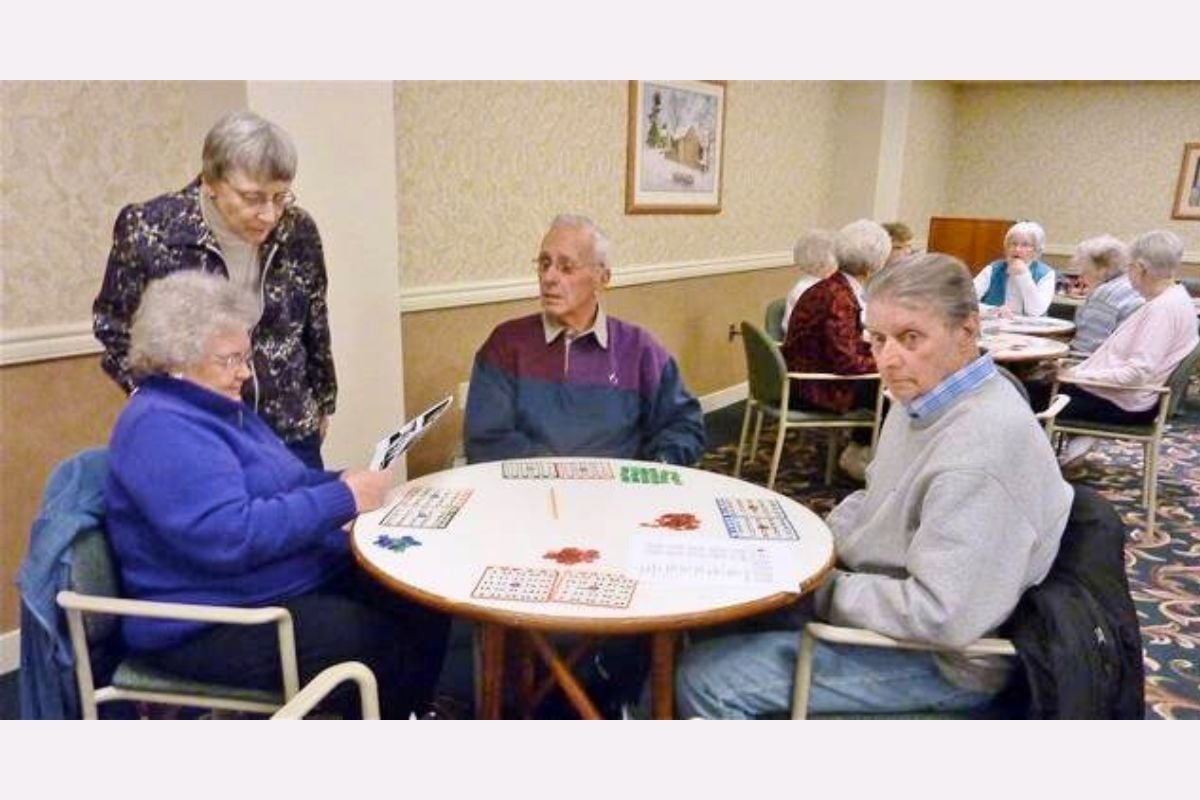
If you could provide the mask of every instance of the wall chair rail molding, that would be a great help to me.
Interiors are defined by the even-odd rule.
[[[102,346],[93,336],[91,319],[72,323],[21,328],[10,331],[0,331],[0,366],[5,366],[94,354],[102,352]]]

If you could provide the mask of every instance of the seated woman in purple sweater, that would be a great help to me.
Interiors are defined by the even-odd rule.
[[[392,483],[392,474],[359,469],[338,473],[307,468],[241,399],[241,385],[252,376],[250,332],[260,313],[256,299],[220,276],[187,270],[150,283],[143,296],[131,329],[131,363],[145,378],[119,417],[110,440],[110,473],[106,488],[106,524],[127,595],[138,599],[249,607],[280,605],[293,614],[301,682],[333,663],[351,659],[363,661],[377,674],[383,715],[402,718],[424,706],[440,669],[447,627],[446,618],[388,593],[353,566],[344,526],[360,513],[380,507]],[[274,626],[217,626],[130,617],[122,628],[127,645],[149,662],[178,675],[197,680],[268,689],[282,686]]]

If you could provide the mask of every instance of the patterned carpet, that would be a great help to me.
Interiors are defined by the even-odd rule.
[[[1200,719],[1200,381],[1193,381],[1189,402],[1170,425],[1159,453],[1158,514],[1154,536],[1145,536],[1145,512],[1141,503],[1142,452],[1139,445],[1101,440],[1085,459],[1066,473],[1067,480],[1090,485],[1104,494],[1113,504],[1131,530],[1126,552],[1127,571],[1141,626],[1147,679],[1145,693],[1148,719]],[[859,485],[839,472],[832,486],[823,486],[825,448],[823,436],[793,432],[788,437],[775,488],[823,515]],[[717,445],[706,454],[701,467],[717,472],[732,474],[737,449],[735,429],[732,444]],[[765,429],[757,460],[743,467],[743,479],[758,483],[766,482],[769,453],[775,434]],[[731,428],[733,407],[724,425]],[[729,437],[718,434],[709,438],[728,441]],[[735,409],[739,424],[741,411],[740,403]]]

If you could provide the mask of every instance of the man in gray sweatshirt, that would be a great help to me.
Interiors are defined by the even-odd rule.
[[[883,427],[876,454],[867,471],[867,488],[851,494],[827,518],[835,540],[838,566],[814,596],[813,616],[830,623],[868,629],[892,637],[958,649],[994,631],[1012,612],[1024,590],[1042,581],[1053,563],[1074,495],[1063,479],[1049,443],[1026,402],[978,348],[978,304],[969,272],[958,259],[931,253],[882,270],[867,287],[866,326],[882,381],[894,400]],[[985,705],[1007,680],[1012,660],[940,656],[933,653],[817,643],[808,713],[871,713],[963,709]],[[689,716],[747,718],[786,711],[790,704],[799,634],[791,629],[728,635],[701,642],[686,652],[676,676],[679,713]]]

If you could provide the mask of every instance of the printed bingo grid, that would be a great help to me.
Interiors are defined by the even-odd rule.
[[[393,507],[387,513],[379,523],[384,526],[429,529],[445,529],[467,502],[474,490],[468,489],[454,489],[424,486],[414,486],[408,488]]]
[[[529,479],[533,480],[550,479],[579,480],[611,480],[615,477],[611,464],[605,461],[543,460],[526,460],[522,461],[506,461],[502,463],[502,477],[506,479]]]
[[[741,498],[719,497],[715,499],[723,522],[730,537],[737,539],[797,540],[801,538],[778,501],[770,498]]]
[[[619,574],[587,571],[564,571],[551,569],[498,566],[489,566],[483,572],[471,594],[474,599],[506,600],[537,603],[552,602],[618,608],[627,608],[631,601],[638,581]]]

